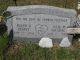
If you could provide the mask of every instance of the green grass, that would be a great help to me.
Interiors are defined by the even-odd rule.
[[[1,55],[3,51],[7,45],[5,44],[7,44],[9,39],[8,40],[8,36],[7,33],[4,33],[3,36],[0,36],[0,53]]]
[[[42,48],[37,45],[38,44],[28,43],[21,43],[17,42],[19,43],[14,42],[8,49],[5,54],[2,54],[2,53],[4,49],[7,45],[6,45],[9,39],[8,40],[8,36],[7,33],[3,33],[5,34],[1,37],[0,38],[0,52],[1,56],[0,54],[0,60],[80,60],[80,48],[78,47],[80,47],[79,43],[80,43],[79,41],[78,44],[76,43],[78,45],[74,46],[76,47],[72,46],[69,48],[62,48],[60,47],[56,44],[55,43],[53,47],[48,49],[49,48]]]
[[[31,44],[33,43],[28,44],[24,44],[20,43],[19,45],[18,43],[16,44],[17,43],[14,44],[10,47],[8,51],[5,55],[4,58],[7,60],[80,60],[80,49],[76,49],[71,47],[72,48],[60,48],[59,46],[55,46],[55,44],[53,48],[46,49],[48,48],[42,48],[40,47],[36,44]]]

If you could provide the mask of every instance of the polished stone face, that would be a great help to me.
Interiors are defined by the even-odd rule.
[[[70,19],[69,18],[65,18],[51,15],[39,14],[31,14],[33,15],[28,15],[14,16],[13,19],[13,26],[14,36],[17,37],[21,37],[36,38],[46,37],[55,38],[62,38],[66,36],[68,34],[65,34],[65,30],[69,25],[70,27]]]

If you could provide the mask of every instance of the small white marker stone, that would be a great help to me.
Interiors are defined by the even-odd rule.
[[[63,39],[59,45],[61,47],[70,47],[71,44],[68,38],[69,37],[67,37],[63,38]]]
[[[53,47],[52,39],[48,38],[41,38],[41,40],[39,42],[39,46],[43,48],[49,48]]]

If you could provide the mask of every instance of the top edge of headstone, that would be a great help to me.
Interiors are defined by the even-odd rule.
[[[62,8],[53,6],[45,5],[29,5],[25,6],[9,6],[7,9],[7,11],[11,11],[22,10],[31,8],[35,9],[36,8],[45,8],[52,9],[56,9],[61,10],[67,12],[71,12],[75,14],[77,14],[76,10],[72,9]]]

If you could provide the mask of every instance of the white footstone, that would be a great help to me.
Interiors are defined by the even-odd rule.
[[[49,48],[53,47],[52,39],[48,38],[41,38],[41,40],[39,42],[39,46],[43,48]]]
[[[59,45],[61,47],[70,47],[71,44],[68,38],[69,37],[67,37],[63,38],[63,39]]]

